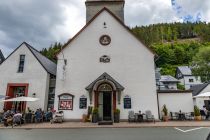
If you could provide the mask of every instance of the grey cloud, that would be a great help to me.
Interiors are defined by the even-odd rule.
[[[141,25],[146,25],[156,23],[173,21],[176,17],[176,16],[173,11],[171,6],[166,4],[167,3],[161,3],[165,0],[158,0],[160,1],[152,0],[148,1],[142,0],[131,0],[128,2],[132,4],[126,4],[126,12],[125,14],[127,19],[126,20],[128,25],[132,26]]]
[[[45,47],[49,47],[50,44],[56,42],[54,41],[66,42],[73,34],[81,28],[80,26],[85,22],[85,0],[0,0],[0,47],[3,51],[7,55],[23,41],[25,41],[29,43],[39,50]],[[175,10],[174,12],[171,6],[171,0],[126,0],[125,10],[125,14],[126,24],[129,26],[141,25],[145,25],[162,22],[166,22],[177,21],[179,16],[177,16]],[[209,20],[210,16],[210,10],[209,0],[177,0],[184,8],[187,11],[192,12],[200,11],[202,14],[203,20]],[[70,27],[66,28],[66,21],[73,23]],[[64,13],[67,7],[70,13]]]
[[[62,5],[63,4],[70,4],[65,2],[67,0],[11,0],[0,2],[0,29],[1,33],[9,39],[2,41],[0,39],[0,44],[6,48],[10,49],[15,48],[23,41],[27,41],[33,45],[38,49],[45,47],[49,47],[50,44],[56,41],[55,36],[52,32],[57,26],[63,26],[66,19]],[[70,3],[75,5],[78,3]],[[63,39],[58,41],[64,41]]]

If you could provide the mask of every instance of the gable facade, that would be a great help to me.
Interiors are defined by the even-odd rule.
[[[112,89],[112,101],[111,106],[115,109],[117,108],[121,110],[121,119],[127,119],[128,111],[132,110],[145,112],[147,110],[151,110],[157,120],[158,116],[157,99],[156,90],[154,64],[154,54],[129,32],[107,9],[103,9],[86,27],[70,41],[58,55],[56,88],[55,103],[55,109],[58,109],[59,103],[58,95],[65,93],[69,93],[74,95],[73,108],[72,110],[64,110],[65,117],[68,119],[80,119],[82,115],[87,113],[87,109],[79,109],[80,99],[82,97],[87,97],[87,105],[100,108],[100,98],[101,91],[97,90],[101,84],[108,83]],[[121,91],[117,90],[115,86],[111,80],[105,78],[94,85],[94,89],[88,92],[85,88],[98,78],[102,73],[106,73],[123,86],[125,90]],[[100,38],[104,35],[109,36],[111,40],[108,45],[102,45],[100,42]],[[127,96],[131,98],[131,108],[127,109],[125,108],[124,100]],[[100,62],[100,58],[105,55],[109,57],[110,61],[106,63]],[[104,27],[104,23],[106,23],[106,27]]]
[[[5,95],[3,96],[8,96],[11,98],[15,97],[16,95],[21,93],[24,96],[35,97],[40,99],[39,101],[35,102],[29,102],[25,104],[24,108],[30,107],[30,108],[34,110],[38,108],[41,108],[45,110],[47,109],[47,105],[49,88],[50,79],[50,75],[40,63],[35,56],[31,51],[29,48],[28,44],[24,43],[23,43],[1,64],[0,69],[0,74],[1,72],[0,79],[0,94]],[[20,55],[24,55],[25,56],[24,63],[23,72],[18,72],[18,71],[20,64]],[[12,105],[9,103],[4,103],[6,104],[1,103],[0,109],[3,109],[3,107],[7,107],[7,109],[11,109]]]
[[[192,73],[191,69],[187,66],[179,66],[181,67],[177,67],[176,72],[176,77],[180,82],[183,86],[184,84],[184,86],[186,90],[190,89],[191,86],[197,85],[202,83],[201,80],[200,76],[196,76],[192,75]]]

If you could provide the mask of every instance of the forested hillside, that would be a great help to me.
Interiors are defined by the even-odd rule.
[[[172,42],[177,41],[183,39],[189,39],[196,38],[204,42],[209,42],[210,40],[210,24],[209,24],[201,22],[199,23],[171,23],[155,24],[147,26],[137,26],[134,28],[132,28],[133,33],[139,37],[145,44],[149,46],[155,43],[161,43]]]
[[[156,66],[161,68],[161,74],[165,75],[169,74],[170,75],[175,76],[175,71],[177,66],[185,65],[193,67],[193,73],[202,77],[203,82],[210,80],[210,24],[199,22],[201,23],[172,23],[156,24],[147,26],[143,26],[132,28],[132,30],[137,37],[146,45],[150,47],[155,51],[158,56],[156,59]]]
[[[177,65],[178,66],[184,65],[193,66],[193,70],[194,74],[202,76],[203,81],[210,81],[210,24],[208,23],[201,22],[199,23],[169,23],[155,24],[147,26],[137,26],[131,29],[136,36],[146,45],[150,47],[155,51],[158,56],[156,59],[156,65],[161,68],[161,74],[168,74],[174,76]],[[40,52],[52,60],[56,62],[55,54],[61,49],[62,45],[61,43],[56,43],[47,48],[45,48]]]

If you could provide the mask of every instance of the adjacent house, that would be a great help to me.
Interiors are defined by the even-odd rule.
[[[190,89],[191,86],[203,83],[201,81],[201,80],[200,76],[194,76],[192,73],[192,71],[190,67],[188,66],[181,66],[177,67],[176,71],[176,75],[175,77],[179,80],[182,85],[184,85],[184,86],[186,90]]]
[[[198,95],[206,92],[210,92],[210,82],[202,84],[192,86],[192,87],[189,89],[193,91],[192,94],[193,92],[193,96],[197,96]],[[202,109],[204,105],[205,105],[208,110],[210,110],[210,102],[209,98],[193,98],[194,105],[196,105],[201,109]]]
[[[55,81],[56,75],[56,64],[44,56],[38,51],[31,46],[25,42],[24,42],[12,52],[0,66],[0,95],[9,96],[9,98],[20,96],[26,96],[39,98],[39,101],[35,102],[10,102],[0,103],[0,110],[5,109],[9,110],[13,107],[19,110],[23,110],[29,107],[34,110],[38,108],[41,108],[45,110],[49,107],[52,107],[54,102]]]
[[[179,82],[177,79],[170,75],[162,75],[159,81],[161,83],[159,85],[161,86],[157,89],[162,90],[177,90],[177,85]]]
[[[5,58],[0,48],[0,65],[5,59]]]
[[[114,110],[120,109],[120,117],[123,121],[128,119],[128,113],[131,109],[136,112],[150,110],[156,119],[158,119],[158,112],[156,88],[155,75],[154,53],[151,49],[143,44],[127,27],[124,22],[124,0],[86,0],[87,12],[87,23],[71,40],[66,43],[61,51],[57,55],[58,60],[57,67],[57,71],[55,103],[55,110],[64,110],[65,119],[76,120],[80,120],[83,114],[87,114],[89,105],[99,109],[99,119],[103,121],[108,121],[113,120],[114,114]]]

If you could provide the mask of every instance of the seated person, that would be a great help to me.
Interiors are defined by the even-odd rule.
[[[21,124],[22,119],[22,115],[18,110],[17,112],[13,117],[13,124],[18,125],[16,124]]]
[[[52,118],[53,113],[52,113],[50,109],[48,109],[48,110],[44,115],[45,122],[46,121],[50,121]]]
[[[42,120],[42,113],[40,109],[37,109],[35,113],[35,118],[36,122],[41,122]]]
[[[7,119],[11,116],[10,111],[11,110],[7,110],[6,112],[6,109],[3,115],[3,118],[4,126],[8,126],[8,124]]]
[[[205,113],[203,113],[207,120],[209,118],[209,114],[207,108],[206,110],[206,106],[203,106],[203,112]],[[202,115],[201,114],[201,116],[202,116]]]

